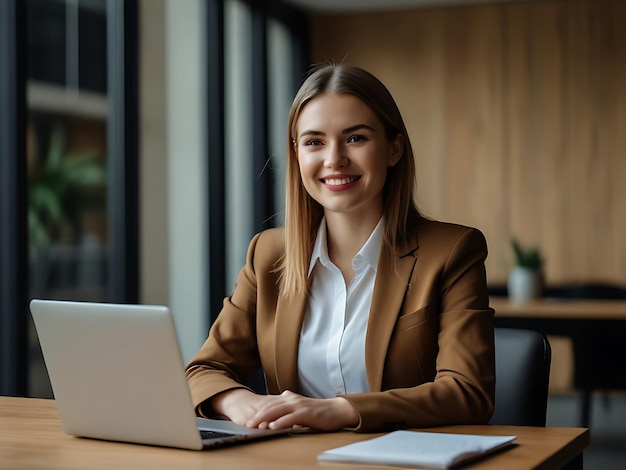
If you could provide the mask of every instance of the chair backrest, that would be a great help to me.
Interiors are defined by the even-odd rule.
[[[489,424],[508,425],[545,426],[546,420],[549,378],[551,359],[551,348],[548,340],[544,334],[536,331],[510,328],[495,328],[496,389],[495,394],[495,409]]]

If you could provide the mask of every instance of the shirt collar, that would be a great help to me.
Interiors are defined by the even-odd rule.
[[[383,218],[381,218],[367,241],[356,256],[361,256],[370,266],[376,273],[377,271],[378,263],[383,242],[384,228]]]
[[[377,271],[378,262],[383,240],[383,219],[382,216],[369,238],[355,257],[355,259],[361,258],[365,260],[374,271]],[[324,216],[319,227],[314,246],[308,272],[309,277],[318,260],[324,266],[328,266],[331,262],[328,255],[326,221]]]
[[[330,262],[327,249],[327,237],[326,224],[325,217],[323,217],[319,226],[313,250],[308,272],[309,277],[318,259],[323,266],[327,266]]]

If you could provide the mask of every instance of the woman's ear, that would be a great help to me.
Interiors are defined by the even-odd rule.
[[[388,162],[388,166],[392,167],[396,165],[402,156],[404,149],[404,136],[400,133],[398,133],[395,138],[390,144],[390,152]]]

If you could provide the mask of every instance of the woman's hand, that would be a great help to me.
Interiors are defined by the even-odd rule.
[[[290,391],[286,391],[279,395],[258,395],[246,389],[234,389],[220,393],[212,399],[210,405],[215,412],[238,424],[250,427],[265,429],[273,429],[286,428],[296,425],[304,426],[321,431],[332,431],[348,427],[356,427],[359,422],[359,416],[348,400],[340,397],[325,399],[308,398]]]
[[[258,395],[246,389],[233,389],[222,392],[211,399],[210,406],[214,412],[221,415],[237,424],[245,426],[249,420],[253,418],[257,412],[259,404],[265,397],[265,395]]]
[[[278,395],[261,396],[263,398],[252,406],[257,412],[247,421],[246,426],[264,429],[273,429],[286,428],[296,425],[304,426],[321,431],[333,431],[347,427],[356,427],[359,422],[359,416],[349,401],[341,397],[326,399],[317,399],[305,397],[290,391],[286,391]]]

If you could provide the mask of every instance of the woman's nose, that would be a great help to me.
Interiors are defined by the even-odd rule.
[[[324,163],[325,167],[330,168],[339,168],[347,166],[349,160],[342,145],[336,143],[327,145],[327,151],[325,157]]]

